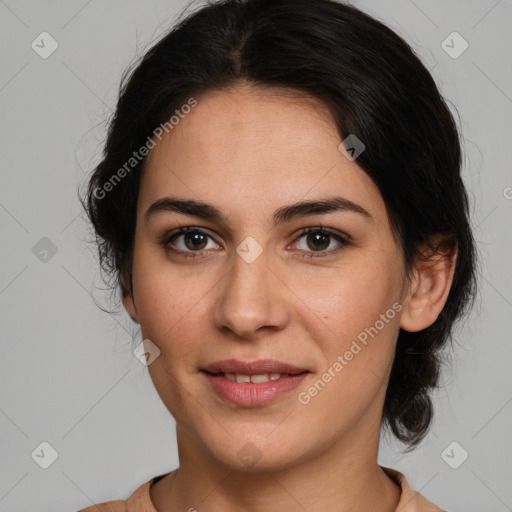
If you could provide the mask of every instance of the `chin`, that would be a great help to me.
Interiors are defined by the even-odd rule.
[[[254,473],[269,471],[274,472],[284,470],[297,464],[306,458],[306,448],[303,436],[294,437],[284,430],[278,436],[274,433],[268,434],[275,429],[275,425],[269,425],[264,434],[260,435],[253,431],[244,435],[231,436],[227,435],[219,439],[210,439],[205,443],[212,455],[217,461],[233,470]]]

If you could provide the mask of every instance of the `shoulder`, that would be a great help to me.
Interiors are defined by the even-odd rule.
[[[115,500],[93,505],[84,509],[80,510],[76,512],[127,512],[128,508],[127,507],[127,501],[123,500]]]
[[[411,488],[404,474],[394,469],[381,466],[382,469],[398,484],[401,489],[401,496],[396,510],[402,512],[446,512],[430,501],[424,496]]]
[[[116,500],[92,505],[84,509],[80,510],[76,512],[136,512],[156,512],[151,501],[149,491],[150,487],[155,480],[153,477],[152,479],[143,483],[129,496],[127,500]]]

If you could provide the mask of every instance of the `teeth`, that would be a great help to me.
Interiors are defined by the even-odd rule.
[[[244,383],[250,383],[248,382],[257,383],[262,383],[279,379],[282,374],[280,373],[276,373],[252,375],[251,376],[247,375],[230,373],[224,373],[225,378],[233,382]]]
[[[270,378],[268,374],[262,374],[258,375],[252,375],[251,378],[251,382],[256,383],[260,383],[267,382],[271,379]]]

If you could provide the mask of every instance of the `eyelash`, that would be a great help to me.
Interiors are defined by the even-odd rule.
[[[294,242],[295,243],[305,236],[311,233],[317,233],[334,238],[340,243],[340,246],[334,249],[327,251],[308,251],[300,257],[311,258],[324,257],[336,253],[352,243],[348,236],[345,237],[329,229],[319,226],[306,228],[298,235]],[[176,238],[184,234],[199,233],[213,239],[209,234],[198,228],[189,227],[185,227],[173,232],[162,236],[159,242],[166,250],[186,258],[194,258],[200,256],[201,251],[184,251],[171,248],[170,243]]]

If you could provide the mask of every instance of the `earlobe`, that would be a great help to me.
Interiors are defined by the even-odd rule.
[[[445,244],[444,251],[441,247],[442,244],[437,244],[437,250],[433,251],[428,246],[424,246],[423,251],[424,256],[416,265],[409,289],[409,294],[403,302],[403,311],[400,322],[400,327],[404,330],[412,332],[423,330],[434,323],[443,309],[449,294],[453,281],[457,252],[457,244]]]

